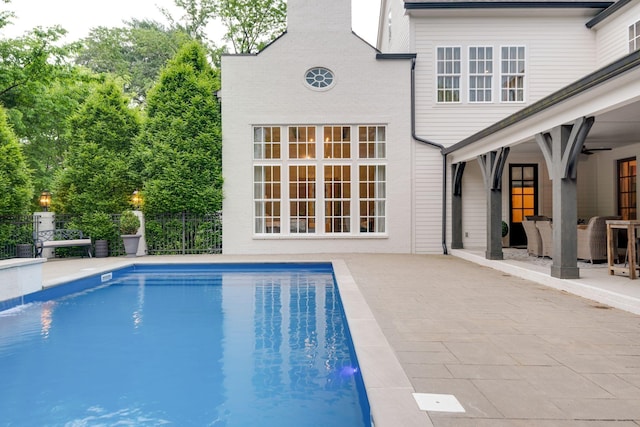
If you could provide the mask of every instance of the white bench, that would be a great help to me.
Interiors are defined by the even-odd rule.
[[[91,251],[92,243],[90,238],[85,238],[81,230],[69,229],[58,229],[54,230],[39,231],[34,233],[34,242],[36,254],[36,257],[42,257],[42,253],[45,248],[68,247],[87,247],[87,256],[92,257]]]

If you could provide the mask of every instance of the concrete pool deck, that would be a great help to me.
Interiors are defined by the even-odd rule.
[[[640,426],[640,316],[452,256],[434,255],[335,254],[329,255],[259,256],[227,256],[223,255],[52,260],[43,264],[43,285],[50,286],[133,263],[275,261],[333,261],[351,328],[367,385],[377,427],[397,426],[478,427],[526,426],[561,427]],[[412,397],[413,393],[454,396],[466,412],[420,411]],[[379,372],[367,372],[367,366],[380,366]]]

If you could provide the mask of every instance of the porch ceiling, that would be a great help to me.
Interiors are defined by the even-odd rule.
[[[588,149],[599,148],[611,148],[613,149],[636,143],[640,143],[640,101],[636,101],[629,104],[625,105],[613,110],[607,111],[594,115],[595,121],[584,144]],[[539,153],[539,149],[532,136],[530,139],[522,142],[531,142],[529,143],[521,143],[511,146],[512,153]],[[594,154],[598,155],[597,150]]]

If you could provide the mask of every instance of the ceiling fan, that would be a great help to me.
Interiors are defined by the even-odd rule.
[[[613,149],[609,147],[589,148],[585,147],[587,146],[582,146],[581,154],[589,155],[593,154],[598,151],[609,151]]]

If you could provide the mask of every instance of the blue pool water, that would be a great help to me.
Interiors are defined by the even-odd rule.
[[[82,292],[45,301],[46,292],[29,304],[0,312],[0,426],[149,426],[284,427],[292,426],[370,427],[368,406],[332,272],[327,264],[302,266],[223,266],[137,267],[92,279],[93,283],[63,285],[57,293],[89,286]]]

